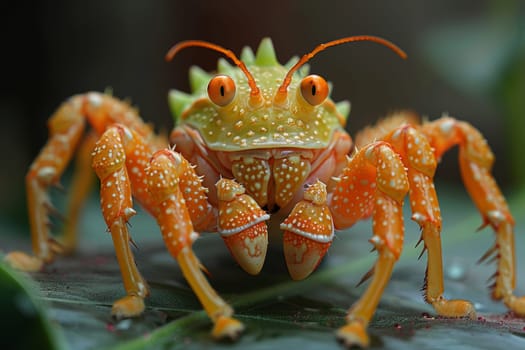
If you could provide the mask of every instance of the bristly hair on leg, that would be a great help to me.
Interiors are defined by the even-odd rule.
[[[430,302],[428,299],[427,293],[428,285],[428,265],[425,271],[425,272],[423,284],[420,289],[420,290],[425,301],[430,304]]]
[[[365,282],[370,278],[373,276],[375,268],[375,264],[371,269],[367,271],[356,285],[355,287],[357,288],[358,287]]]
[[[482,264],[480,263],[486,262],[487,264],[494,261],[496,258],[497,260],[497,253],[495,256],[491,256],[498,251],[498,246],[496,242],[492,247],[491,247],[481,256],[477,262],[477,264]],[[489,259],[491,257],[493,258]]]
[[[426,244],[424,244],[420,253],[418,257],[418,259],[419,261],[427,250],[427,248]]]

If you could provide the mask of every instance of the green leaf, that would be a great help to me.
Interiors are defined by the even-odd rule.
[[[2,334],[0,339],[0,343],[8,348],[31,349],[56,349],[63,348],[63,343],[55,326],[52,325],[41,302],[41,297],[37,294],[35,286],[23,276],[4,264],[0,262],[0,308],[1,312],[0,327]]]
[[[210,336],[211,324],[188,285],[184,281],[176,264],[163,247],[159,233],[152,219],[142,212],[131,221],[133,237],[139,248],[135,252],[139,268],[148,281],[151,291],[145,314],[137,319],[116,321],[110,317],[111,303],[124,294],[118,266],[111,247],[111,240],[98,211],[98,204],[94,201],[90,203],[79,231],[84,232],[79,253],[72,257],[62,257],[43,271],[32,275],[38,283],[43,300],[51,305],[49,311],[54,322],[59,324],[71,348],[80,349],[102,348],[111,349],[193,349],[212,348],[235,349],[261,349],[291,347],[306,349],[340,349],[334,338],[334,331],[343,324],[347,309],[362,295],[368,284],[355,288],[356,284],[376,260],[376,253],[369,253],[370,222],[366,221],[339,233],[325,261],[315,273],[304,281],[294,282],[288,276],[279,244],[281,237],[272,237],[278,247],[272,247],[261,275],[249,276],[236,267],[218,235],[206,235],[195,243],[196,253],[210,272],[209,281],[236,310],[235,316],[247,325],[246,333],[235,343],[215,343]],[[501,303],[491,301],[485,280],[494,272],[494,266],[474,264],[495,239],[489,229],[474,233],[482,221],[463,191],[437,184],[444,220],[442,237],[443,243],[446,296],[472,299],[478,309],[481,320],[455,320],[431,317],[435,313],[423,300],[420,290],[424,278],[425,258],[418,262],[419,249],[413,248],[419,237],[419,228],[409,220],[410,212],[406,210],[406,241],[404,251],[369,328],[373,347],[392,349],[450,348],[457,346],[486,349],[489,343],[504,348],[525,348],[524,321],[509,314]],[[516,239],[518,271],[523,271],[525,256],[524,217],[517,214],[525,212],[525,191],[516,191],[509,202],[517,221]],[[518,292],[525,292],[525,280],[520,272],[518,276]]]

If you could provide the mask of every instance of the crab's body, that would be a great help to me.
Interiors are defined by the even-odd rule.
[[[319,149],[326,148],[331,140],[336,130],[343,130],[346,118],[337,109],[335,104],[329,99],[325,100],[322,105],[314,108],[302,99],[292,99],[288,104],[280,106],[275,104],[273,98],[277,92],[280,81],[287,71],[283,66],[260,67],[256,65],[246,67],[252,72],[256,82],[260,81],[267,83],[260,86],[262,101],[253,106],[248,103],[250,94],[249,89],[238,89],[234,100],[226,107],[221,107],[214,104],[206,97],[206,84],[203,95],[198,88],[195,98],[180,115],[179,126],[187,126],[198,131],[207,147],[214,151],[227,151],[231,152],[261,149],[291,148],[308,149]],[[246,79],[237,68],[231,68],[233,74],[231,76],[236,86],[246,86]],[[298,89],[294,86],[289,89],[289,96],[296,96]],[[181,98],[180,93],[172,92],[173,99]],[[219,73],[227,74],[228,70],[223,68]],[[299,79],[306,76],[297,74]]]
[[[168,59],[186,47],[199,46],[220,51],[233,60],[235,67],[220,59],[217,77],[196,68],[190,71],[191,94],[172,91],[169,100],[178,124],[169,137],[174,148],[164,149],[167,140],[155,135],[129,105],[97,92],[74,96],[60,107],[50,121],[50,140],[32,166],[27,176],[29,212],[32,230],[34,257],[16,251],[6,257],[10,263],[26,270],[38,269],[64,248],[48,236],[47,216],[51,208],[46,189],[58,181],[83,136],[86,122],[94,129],[81,145],[69,222],[75,223],[81,203],[89,187],[89,172],[85,169],[90,161],[100,180],[102,212],[113,239],[127,295],[113,304],[113,315],[128,317],[142,313],[148,288],[136,267],[129,246],[130,237],[126,223],[134,214],[132,196],[156,219],[168,249],[179,263],[184,275],[214,323],[213,336],[233,337],[244,327],[231,316],[233,311],[210,287],[191,248],[198,231],[218,231],[238,263],[250,274],[257,274],[263,266],[268,242],[267,220],[279,220],[286,262],[293,279],[304,279],[316,268],[332,242],[334,230],[350,227],[357,221],[372,216],[372,243],[379,253],[377,264],[366,277],[374,277],[363,297],[349,310],[347,325],[338,330],[338,336],[347,344],[368,345],[366,328],[402,249],[404,231],[402,205],[405,195],[409,195],[414,220],[421,226],[428,260],[425,296],[440,315],[455,317],[473,316],[475,311],[471,303],[463,300],[446,300],[443,296],[440,235],[441,221],[439,206],[432,181],[438,158],[453,145],[460,145],[460,163],[464,182],[483,218],[496,231],[497,245],[490,252],[497,252],[499,260],[493,297],[504,301],[509,308],[520,315],[525,315],[525,300],[513,295],[514,279],[513,220],[505,201],[490,173],[493,157],[483,137],[470,125],[448,117],[422,124],[410,113],[400,113],[361,133],[354,144],[344,129],[350,105],[346,102],[335,104],[328,96],[329,88],[324,79],[306,73],[303,64],[324,48],[351,41],[370,40],[382,43],[402,55],[402,51],[383,39],[372,37],[350,37],[321,45],[309,54],[284,66],[278,63],[270,41],[264,39],[255,56],[250,49],[244,49],[240,60],[229,51],[210,43],[198,41],[183,42],[169,51]],[[65,249],[74,247],[74,225],[67,225]]]
[[[288,104],[277,105],[273,102],[279,86],[290,67],[281,66],[277,61],[270,40],[264,40],[255,56],[247,47],[241,57],[257,83],[262,99],[254,106],[250,102],[250,91],[244,74],[239,68],[233,67],[223,60],[219,62],[218,73],[230,76],[238,88],[233,101],[223,108],[211,102],[207,94],[208,83],[213,76],[194,66],[190,72],[193,94],[189,95],[175,90],[170,95],[172,109],[177,118],[178,125],[171,135],[170,142],[193,164],[208,164],[206,168],[195,170],[204,176],[205,187],[212,188],[220,177],[233,178],[243,184],[261,207],[266,207],[272,212],[278,207],[287,207],[286,211],[301,198],[305,183],[313,183],[317,178],[325,183],[342,169],[345,157],[350,152],[351,142],[344,129],[348,108],[348,102],[339,103],[339,109],[329,97],[319,106],[313,107],[301,98],[291,98]],[[299,172],[292,167],[282,168],[281,164],[294,163],[298,158],[303,164]],[[298,96],[297,85],[289,88],[289,96]],[[250,163],[257,167],[257,174],[248,174]],[[210,202],[217,203],[215,193],[209,193]],[[297,79],[306,77],[306,71],[297,72]],[[294,182],[282,181],[281,177],[296,178]]]

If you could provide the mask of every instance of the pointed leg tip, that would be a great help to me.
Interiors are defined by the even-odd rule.
[[[336,333],[336,338],[344,347],[349,348],[367,348],[369,345],[369,338],[366,332],[364,325],[360,322],[354,321],[338,329]]]
[[[5,256],[4,260],[8,265],[17,270],[28,272],[35,272],[39,271],[44,267],[44,263],[43,259],[28,254],[20,251],[14,251],[9,253]]]
[[[141,315],[144,311],[145,307],[144,300],[142,297],[133,295],[128,295],[114,302],[113,307],[112,305],[111,315],[117,319],[120,319],[134,317]]]
[[[506,302],[508,308],[513,312],[520,317],[525,317],[525,296],[517,297],[518,296],[513,296],[510,300]]]
[[[227,339],[228,340],[235,341],[241,334],[244,330],[244,325],[239,321],[233,318],[225,316],[220,316],[216,321],[212,331],[212,337],[217,340],[223,340]]]

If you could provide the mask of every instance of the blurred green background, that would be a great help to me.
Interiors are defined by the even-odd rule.
[[[212,41],[238,52],[245,45],[256,47],[263,36],[272,36],[280,61],[305,53],[320,43],[344,36],[360,34],[378,35],[391,40],[407,51],[409,58],[405,62],[378,44],[362,43],[334,48],[320,54],[311,62],[312,70],[334,83],[334,100],[349,99],[353,105],[348,127],[352,134],[391,110],[410,108],[435,119],[445,112],[476,125],[487,138],[498,157],[494,173],[504,188],[524,180],[525,164],[519,153],[525,148],[525,101],[525,10],[521,1],[381,1],[292,1],[266,0],[261,2],[239,1],[97,1],[7,2],[2,3],[2,91],[0,95],[0,113],[2,124],[0,131],[1,166],[0,175],[0,211],[18,222],[25,221],[24,175],[29,165],[47,139],[46,120],[58,105],[70,95],[87,91],[111,88],[116,96],[131,99],[139,108],[144,118],[160,129],[169,130],[173,124],[165,101],[169,88],[187,89],[187,71],[192,63],[214,70],[218,54],[200,49],[187,50],[171,63],[164,62],[163,57],[168,48],[178,40],[201,39]],[[447,156],[437,176],[444,181],[459,181],[455,157]]]

